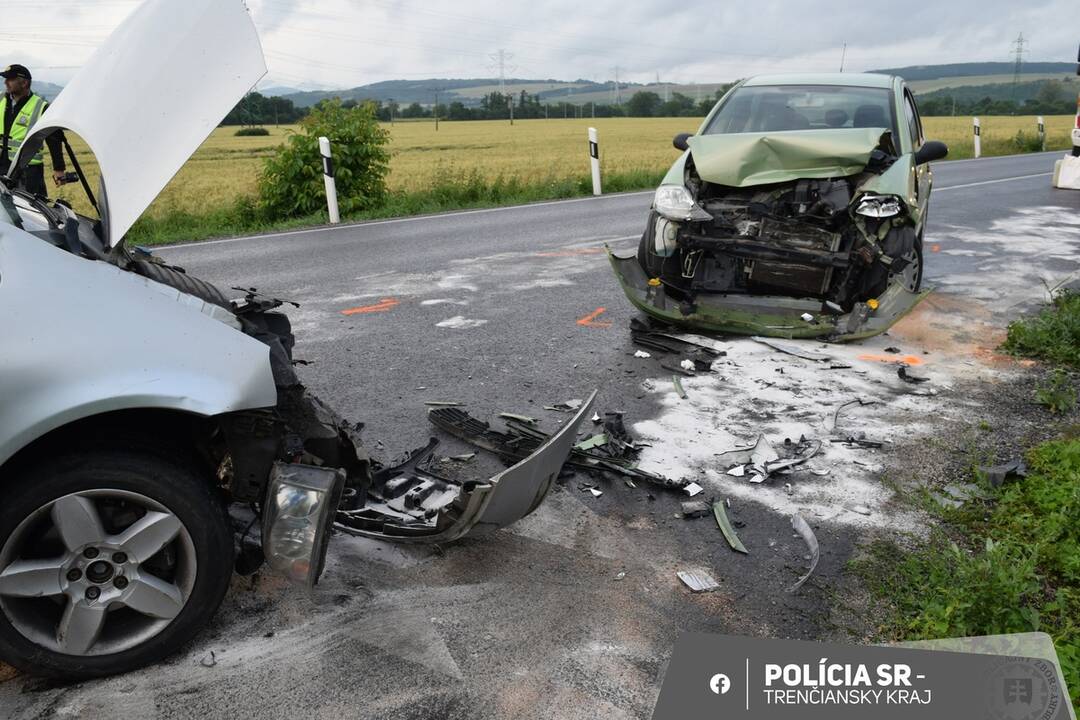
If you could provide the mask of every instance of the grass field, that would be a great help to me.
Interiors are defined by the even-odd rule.
[[[1004,74],[947,77],[924,80],[909,81],[908,85],[914,93],[926,93],[945,88],[951,88],[997,84],[1012,84],[1014,77],[1012,73]],[[1020,78],[1021,82],[1029,82],[1052,79],[1070,81],[1075,80],[1075,76],[1064,73],[1023,73]]]
[[[677,155],[670,142],[675,133],[695,131],[700,118],[600,118],[516,121],[513,127],[506,121],[441,122],[437,133],[431,121],[392,124],[390,188],[409,194],[422,194],[447,181],[477,175],[492,184],[512,182],[531,191],[506,197],[508,201],[566,196],[577,192],[589,174],[586,133],[590,125],[599,129],[604,178],[621,180],[612,188],[627,189],[636,182],[644,188],[664,172]],[[261,163],[293,128],[272,126],[268,137],[234,137],[235,128],[218,128],[172,180],[151,207],[140,229],[140,240],[151,242],[172,239],[150,227],[180,216],[197,218],[232,206],[238,197],[254,194]],[[983,117],[982,142],[984,156],[1017,152],[1011,141],[1019,129],[1034,134],[1034,117]],[[925,118],[927,137],[948,142],[952,159],[972,156],[971,118]],[[1073,116],[1047,117],[1047,148],[1064,149],[1070,146],[1069,133]],[[75,185],[55,191],[85,213],[90,210],[82,191]],[[73,143],[96,187],[97,166],[83,144],[75,138]],[[195,234],[202,237],[233,230],[210,226]],[[147,149],[147,162],[152,162],[152,149]],[[491,203],[480,198],[476,204]]]

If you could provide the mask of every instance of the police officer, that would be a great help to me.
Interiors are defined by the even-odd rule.
[[[0,99],[0,115],[3,119],[2,133],[0,137],[0,174],[8,175],[11,170],[10,164],[19,148],[25,140],[30,129],[49,105],[44,98],[33,93],[31,89],[31,73],[25,66],[14,64],[5,68],[0,74],[4,79],[6,93]],[[44,196],[47,192],[44,177],[44,155],[40,149],[26,166],[20,179],[20,186],[27,191]],[[63,184],[65,165],[62,153],[62,139],[60,133],[54,133],[46,140],[52,160],[54,182],[58,185]]]

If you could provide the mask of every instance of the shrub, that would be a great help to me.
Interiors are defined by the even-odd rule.
[[[1015,355],[1040,359],[1075,368],[1080,368],[1080,293],[1066,289],[1054,291],[1051,305],[1041,310],[1037,315],[1020,319],[1010,323],[1006,340],[1002,347],[1008,352]]]
[[[321,156],[317,139],[323,135],[330,140],[341,213],[347,215],[375,208],[385,201],[387,192],[385,180],[390,156],[387,148],[389,133],[378,124],[373,103],[366,103],[346,109],[337,99],[320,103],[300,122],[301,132],[293,135],[266,160],[258,181],[259,208],[265,217],[274,221],[314,214],[325,209],[326,203]]]
[[[247,136],[267,136],[270,134],[269,130],[263,127],[242,127],[235,132],[234,135],[242,137]]]
[[[1026,134],[1023,130],[1019,130],[1012,140],[1018,152],[1039,152],[1043,150],[1043,141],[1037,133]]]

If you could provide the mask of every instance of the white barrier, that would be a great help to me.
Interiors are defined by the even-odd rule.
[[[324,180],[327,196],[329,219],[331,224],[338,224],[340,220],[335,178],[334,177],[334,169],[329,140],[327,137],[319,137],[319,146],[323,164]]]
[[[588,130],[589,152],[591,166],[593,190],[593,194],[596,196],[602,195],[600,167],[598,144],[598,136],[596,128],[589,127]]]

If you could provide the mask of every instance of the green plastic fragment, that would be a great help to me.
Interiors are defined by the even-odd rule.
[[[723,501],[716,501],[713,505],[713,512],[717,523],[726,540],[734,551],[745,554],[749,553],[738,537],[726,514]]]

